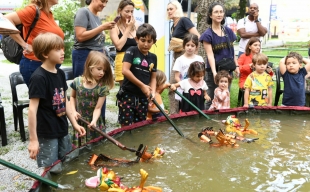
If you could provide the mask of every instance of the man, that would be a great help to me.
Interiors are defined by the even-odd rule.
[[[241,38],[239,44],[239,52],[238,57],[245,52],[245,48],[249,39],[252,37],[263,37],[267,32],[267,28],[263,25],[262,24],[260,19],[259,18],[259,9],[258,4],[254,3],[252,4],[251,4],[249,8],[248,14],[249,15],[244,18],[239,20],[237,26],[237,30],[238,36],[239,34]]]

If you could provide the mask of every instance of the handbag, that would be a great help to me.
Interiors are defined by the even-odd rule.
[[[236,65],[234,59],[232,58],[225,58],[221,59],[222,60],[216,62],[216,69],[217,71],[224,70],[231,72],[235,70],[236,69]],[[230,53],[230,55],[233,55],[230,47],[230,43],[229,43],[230,41],[228,35],[223,27],[222,29],[224,33],[225,38],[226,36],[227,45],[229,49]]]
[[[168,51],[181,52],[184,50],[183,47],[183,39],[178,38],[174,37],[171,38],[170,43],[168,49]],[[174,28],[173,30],[173,27],[171,27],[170,33],[171,37],[173,33]]]
[[[183,40],[178,38],[172,37],[170,41],[169,48],[168,46],[168,51],[172,51],[171,50],[175,52],[182,52],[183,50]]]
[[[1,41],[3,53],[6,58],[6,59],[12,63],[19,64],[23,54],[23,47],[18,44],[11,36],[8,35],[3,37],[2,42]],[[32,30],[35,26],[38,20],[40,15],[40,11],[38,7],[36,5],[36,14],[34,19],[31,25],[26,37],[25,42],[27,42],[28,38],[29,37]],[[19,30],[22,37],[23,25],[21,24],[19,25],[18,25],[15,27]]]

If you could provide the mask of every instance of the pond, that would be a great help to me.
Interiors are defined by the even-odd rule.
[[[137,148],[141,143],[148,146],[150,153],[157,146],[165,150],[165,155],[159,159],[155,159],[150,162],[141,162],[128,166],[110,167],[121,178],[122,183],[126,186],[138,186],[140,181],[139,169],[143,169],[149,173],[145,186],[152,186],[161,187],[165,192],[176,191],[261,191],[310,191],[310,180],[310,133],[309,114],[299,115],[254,114],[238,117],[243,126],[245,118],[249,118],[250,124],[249,128],[256,130],[259,135],[245,135],[249,138],[259,137],[255,143],[245,143],[238,141],[239,147],[211,147],[206,143],[201,143],[197,135],[205,126],[213,126],[214,130],[226,128],[221,122],[211,121],[198,116],[177,119],[173,119],[186,138],[180,137],[170,124],[166,122],[150,125],[124,133],[121,137],[115,137],[127,147]],[[53,176],[53,180],[61,184],[68,184],[73,185],[76,191],[99,191],[96,189],[90,189],[85,186],[85,179],[96,175],[96,170],[91,169],[87,162],[90,155],[94,154],[103,154],[115,158],[134,160],[136,157],[134,153],[121,150],[110,142],[101,143],[93,148],[91,152],[80,155],[77,159],[65,164],[64,170],[61,175]],[[211,117],[218,120],[226,119],[227,115],[219,115]],[[77,173],[70,175],[65,174],[77,170]],[[217,140],[212,138],[215,143]]]

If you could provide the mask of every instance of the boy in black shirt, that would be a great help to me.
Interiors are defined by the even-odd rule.
[[[56,69],[56,64],[62,63],[64,59],[64,42],[58,35],[51,33],[43,33],[45,34],[40,34],[33,40],[33,50],[36,57],[42,61],[41,67],[37,68],[30,78],[29,89],[29,95],[30,101],[29,105],[28,118],[29,136],[30,141],[28,147],[30,158],[37,159],[38,167],[49,167],[56,161],[63,158],[71,149],[72,145],[68,133],[68,122],[66,117],[66,113],[73,126],[77,130],[81,136],[85,135],[85,129],[77,124],[77,122],[72,115],[70,105],[66,105],[67,99],[66,95],[67,85],[64,72],[60,69]]]
[[[148,100],[151,96],[155,96],[156,86],[157,56],[149,51],[152,46],[156,41],[156,32],[154,28],[149,24],[143,24],[137,28],[136,37],[137,46],[134,46],[127,49],[123,61],[123,67],[122,72],[124,76],[124,81],[117,96],[118,99],[119,115],[118,119],[121,126],[131,125],[133,123],[142,121],[146,119],[147,112],[148,106]]]

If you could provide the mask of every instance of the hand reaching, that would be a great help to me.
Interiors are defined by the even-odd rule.
[[[115,27],[115,24],[117,24],[113,21],[109,21],[111,22],[107,22],[102,24],[103,28],[103,30],[110,30]]]
[[[29,155],[30,158],[36,160],[36,158],[39,152],[39,144],[38,140],[34,141],[31,141],[31,139],[28,145],[28,149]]]

